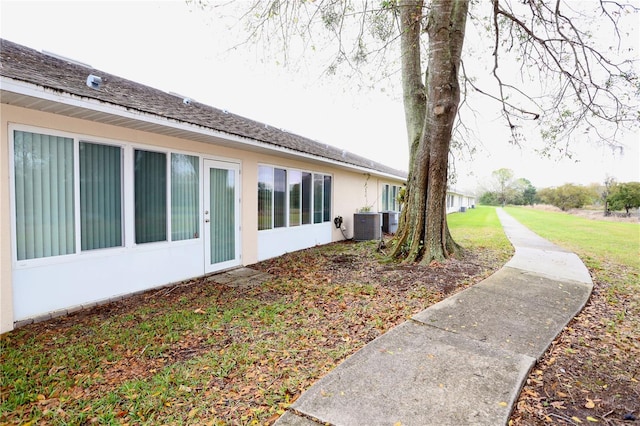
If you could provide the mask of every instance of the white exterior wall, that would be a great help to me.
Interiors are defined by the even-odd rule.
[[[465,194],[456,190],[447,190],[446,207],[446,213],[448,214],[458,212],[460,212],[462,207],[468,209],[475,205],[475,197],[471,195]]]
[[[280,228],[258,231],[258,259],[259,261],[279,256],[286,253],[332,242],[332,236],[333,222],[326,222],[319,224],[304,225],[305,229],[302,231],[300,226],[296,227]]]

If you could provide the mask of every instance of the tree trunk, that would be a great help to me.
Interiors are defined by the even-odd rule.
[[[414,261],[420,253],[421,243],[425,222],[426,176],[419,176],[414,172],[420,168],[418,164],[426,164],[425,152],[419,152],[419,148],[422,138],[426,107],[426,98],[425,89],[422,79],[420,44],[423,0],[403,0],[399,2],[401,37],[401,59],[403,98],[410,157],[404,207],[401,214],[392,257],[403,258],[409,261]]]
[[[446,220],[446,197],[448,169],[448,158],[453,127],[457,113],[460,99],[460,89],[458,79],[458,72],[460,64],[468,6],[468,0],[433,0],[427,28],[429,39],[429,51],[427,93],[426,132],[423,136],[429,146],[428,182],[427,195],[427,217],[423,262],[443,259],[453,254],[457,247],[450,236]]]
[[[429,57],[426,78],[426,107],[418,144],[414,149],[414,141],[411,137],[416,127],[409,128],[409,122],[416,112],[416,104],[407,104],[407,88],[411,89],[410,82],[415,82],[417,72],[405,69],[405,56],[410,55],[419,62],[419,43],[409,43],[409,34],[418,24],[402,28],[403,84],[405,99],[405,115],[407,120],[409,141],[411,150],[411,160],[407,190],[407,200],[393,255],[410,262],[420,259],[426,263],[436,260],[442,260],[454,254],[458,247],[451,237],[446,221],[446,197],[448,170],[448,158],[452,131],[460,98],[458,75],[469,0],[432,0],[426,29],[429,37]],[[411,20],[401,19],[401,25],[411,24]],[[404,1],[401,6],[409,7]],[[411,2],[414,8],[417,2]]]

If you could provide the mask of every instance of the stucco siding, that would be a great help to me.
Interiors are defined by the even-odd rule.
[[[158,149],[198,156],[201,165],[207,160],[230,162],[239,165],[241,265],[250,265],[260,260],[287,252],[343,239],[343,233],[333,225],[333,217],[343,216],[346,237],[353,236],[353,213],[369,204],[375,212],[379,207],[381,178],[348,166],[337,166],[321,159],[300,159],[291,154],[270,154],[261,149],[256,152],[162,135],[1,104],[0,115],[2,122],[0,161],[0,230],[2,237],[0,244],[0,333],[12,330],[14,322],[89,305],[205,274],[204,241],[202,235],[191,240],[137,245],[132,243],[133,226],[131,212],[133,195],[131,187],[124,189],[129,211],[124,212],[124,242],[122,247],[75,253],[71,255],[18,261],[15,252],[15,233],[13,228],[12,185],[11,133],[13,129],[45,133],[52,132],[87,141],[122,146],[125,153],[125,181],[132,182],[131,156],[134,149]],[[258,199],[257,194],[258,166],[262,164],[321,173],[332,177],[331,208],[331,222],[258,232]],[[395,182],[387,177],[385,182]]]

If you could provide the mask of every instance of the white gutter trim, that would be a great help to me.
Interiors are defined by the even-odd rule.
[[[259,148],[278,153],[292,154],[298,157],[309,159],[336,166],[366,173],[372,173],[382,177],[405,180],[406,178],[399,176],[311,154],[305,153],[288,148],[270,144],[253,139],[201,126],[163,117],[158,115],[135,110],[90,98],[80,96],[3,76],[0,76],[0,90],[63,104],[75,107],[109,114],[120,117],[143,122],[227,140],[242,145]]]

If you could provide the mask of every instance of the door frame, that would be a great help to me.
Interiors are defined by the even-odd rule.
[[[222,160],[203,158],[203,205],[202,214],[203,220],[202,227],[203,225],[204,273],[210,273],[240,266],[242,261],[241,232],[241,163],[238,161]],[[220,169],[229,170],[235,172],[234,199],[235,199],[234,214],[235,227],[234,238],[235,255],[233,259],[226,261],[215,263],[211,263],[211,245],[210,214],[208,213],[210,210],[210,169]]]

